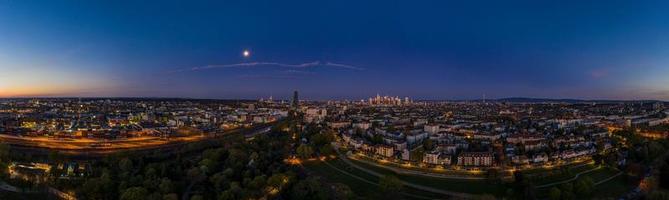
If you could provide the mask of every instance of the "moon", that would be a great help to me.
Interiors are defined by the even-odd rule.
[[[243,54],[243,56],[247,58],[250,57],[250,51],[248,50],[244,50],[242,54]]]

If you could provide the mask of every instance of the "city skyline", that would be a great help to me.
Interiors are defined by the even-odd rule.
[[[385,3],[344,1],[322,3],[306,1],[288,2],[219,2],[197,3],[161,2],[160,6],[150,2],[44,2],[0,1],[0,98],[17,97],[163,97],[229,99],[258,99],[272,96],[278,99],[290,99],[291,91],[298,90],[302,99],[315,100],[339,99],[360,100],[377,94],[431,100],[489,99],[516,97],[599,100],[669,100],[668,57],[669,14],[665,12],[666,2],[591,1],[550,3],[540,2],[506,2],[470,3],[394,1]]]
[[[0,200],[50,199],[151,200],[257,199],[336,200],[360,199],[407,200],[440,199],[536,199],[569,200],[576,199],[669,200],[669,11],[669,1],[582,0],[578,1],[481,1],[411,0],[361,1],[260,0],[62,1],[0,0]]]

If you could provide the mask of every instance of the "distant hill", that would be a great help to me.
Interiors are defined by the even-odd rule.
[[[562,99],[540,98],[517,97],[516,97],[512,97],[508,98],[504,98],[491,100],[486,100],[489,101],[503,102],[520,103],[535,103],[546,102],[577,103],[611,103],[632,102],[641,102],[648,103],[659,102],[663,102],[656,100],[594,100],[572,99]]]

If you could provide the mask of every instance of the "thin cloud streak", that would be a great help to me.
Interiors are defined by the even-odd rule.
[[[298,70],[291,69],[284,71],[281,73],[292,74],[314,74],[314,72],[306,71]]]
[[[281,79],[294,80],[299,78],[297,76],[283,75],[240,75],[242,76],[238,76],[238,78],[243,79],[262,79],[266,80],[277,79]]]
[[[325,65],[326,66],[338,67],[347,69],[356,70],[364,70],[364,68],[354,66],[350,65],[335,63],[330,62],[326,62]]]
[[[287,68],[291,68],[304,69],[316,67],[321,66],[338,68],[352,70],[364,70],[365,68],[350,65],[327,62],[316,61],[312,62],[298,64],[288,64],[273,62],[257,62],[239,63],[233,64],[213,65],[209,65],[197,67],[193,67],[188,69],[183,69],[179,70],[171,71],[171,73],[184,72],[188,72],[188,71],[192,72],[206,70],[214,69],[235,68],[250,68],[264,66],[273,66]]]

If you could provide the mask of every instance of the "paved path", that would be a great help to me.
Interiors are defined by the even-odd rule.
[[[474,198],[476,195],[465,193],[450,191],[435,188],[416,184],[414,183],[408,182],[401,180],[402,184],[410,187],[434,193],[441,194],[449,196],[461,198],[470,199]],[[383,174],[381,174],[363,167],[357,165],[349,160],[337,150],[337,152],[342,160],[343,161],[352,166],[358,169],[368,173],[374,176],[381,177],[386,176]]]
[[[601,181],[595,183],[594,185],[599,185],[608,181],[612,179],[617,177],[618,176],[623,174],[622,170],[621,172],[618,173]]]

